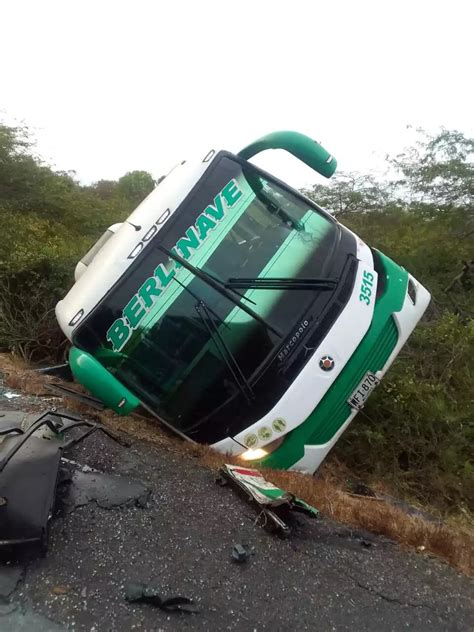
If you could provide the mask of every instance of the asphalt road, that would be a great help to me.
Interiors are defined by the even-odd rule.
[[[352,530],[324,519],[312,521],[302,516],[290,540],[282,541],[254,524],[255,514],[229,487],[217,487],[212,473],[196,464],[195,460],[138,441],[127,449],[102,436],[94,436],[76,448],[69,458],[109,474],[120,475],[143,482],[149,493],[139,493],[143,486],[132,487],[131,501],[116,507],[113,489],[108,509],[103,495],[98,501],[75,500],[55,516],[51,524],[49,548],[46,557],[29,563],[24,567],[0,567],[0,631],[31,630],[35,632],[65,630],[100,632],[135,630],[235,630],[239,631],[332,630],[384,630],[471,631],[474,627],[472,582],[436,560],[404,550],[389,541]],[[199,614],[168,613],[146,604],[129,604],[124,598],[125,586],[132,580],[154,585],[163,596],[183,595],[194,600]],[[254,547],[254,555],[242,566],[231,560],[233,543],[243,543]]]

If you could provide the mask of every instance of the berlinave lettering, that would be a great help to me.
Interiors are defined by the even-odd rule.
[[[151,309],[157,299],[167,288],[180,267],[179,263],[170,260],[167,264],[161,263],[156,267],[152,276],[148,277],[123,309],[122,316],[114,321],[106,333],[107,341],[111,343],[114,351],[120,351],[125,345],[134,331],[139,325],[145,316]],[[232,178],[223,188],[214,199],[213,204],[206,207],[197,218],[194,224],[187,229],[184,236],[179,239],[172,250],[185,259],[189,259],[223,218],[227,209],[232,208],[242,195],[236,181]],[[143,242],[149,241],[155,234],[158,229],[154,225],[130,254],[129,258],[134,258],[144,247]]]

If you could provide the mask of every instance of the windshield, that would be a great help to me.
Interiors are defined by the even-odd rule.
[[[192,192],[137,258],[122,279],[117,283],[75,335],[75,344],[91,353],[158,415],[185,433],[245,390],[250,396],[238,398],[238,406],[251,406],[252,384],[275,356],[316,299],[327,302],[332,292],[323,284],[306,284],[293,290],[291,284],[270,283],[261,287],[243,284],[236,290],[229,281],[239,279],[324,279],[338,238],[338,228],[334,221],[321,213],[306,200],[275,182],[254,167],[224,156],[217,159]],[[192,271],[193,266],[204,273],[197,276]],[[211,275],[215,282],[211,284],[205,274]]]

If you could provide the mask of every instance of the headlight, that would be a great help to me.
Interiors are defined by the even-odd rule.
[[[281,445],[285,437],[281,437],[264,446],[264,448],[248,449],[238,457],[245,461],[251,461],[263,459],[266,456],[272,452]]]
[[[250,449],[241,454],[240,457],[242,460],[249,461],[261,459],[265,457],[268,453],[267,451],[263,449],[258,448],[254,450]]]

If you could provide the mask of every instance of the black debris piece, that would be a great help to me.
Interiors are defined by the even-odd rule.
[[[64,452],[98,430],[102,431],[115,440],[121,442],[116,436],[101,425],[65,412],[58,413],[54,408],[41,415],[24,430],[17,415],[10,418],[8,414],[0,418],[0,551],[3,555],[21,545],[28,548],[32,554],[44,554],[47,546],[48,523],[54,509],[61,459]],[[68,441],[63,438],[72,429],[85,429]],[[38,436],[38,431],[49,429],[51,438],[47,438],[43,435]]]
[[[241,544],[234,544],[232,552],[232,558],[235,562],[240,564],[247,562],[252,552],[248,547]]]
[[[199,613],[194,606],[194,602],[190,599],[186,597],[180,596],[165,598],[161,597],[158,591],[154,588],[149,587],[146,583],[132,582],[126,585],[125,592],[125,599],[131,603],[144,603],[155,606],[162,610],[169,612]]]

